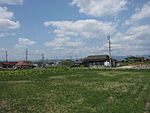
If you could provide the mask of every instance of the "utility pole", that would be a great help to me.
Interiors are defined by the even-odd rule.
[[[70,60],[72,60],[72,56],[70,56]]]
[[[110,35],[107,36],[109,43],[109,47],[108,48],[109,52],[109,56],[110,66],[111,68],[112,64],[111,53],[111,44],[110,37],[111,39]]]
[[[57,63],[58,58],[57,55],[55,58],[55,59]]]
[[[42,54],[42,60],[44,63],[44,54]]]
[[[6,62],[8,62],[8,55],[7,51],[5,51],[6,57]]]
[[[28,56],[28,50],[26,48],[26,62],[27,64]]]
[[[42,67],[44,67],[44,54],[40,54],[42,55]]]
[[[76,54],[76,62],[78,60],[78,56]]]

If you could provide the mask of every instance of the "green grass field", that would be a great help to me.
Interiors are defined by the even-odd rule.
[[[150,70],[106,70],[86,69],[65,68],[61,67],[59,68],[54,68],[35,70],[14,70],[0,71],[0,113],[150,113]]]

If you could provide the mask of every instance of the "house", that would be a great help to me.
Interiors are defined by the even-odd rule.
[[[138,62],[144,62],[144,57],[137,57],[131,56],[126,58],[125,59],[129,62],[135,62],[133,63]]]
[[[71,66],[76,67],[81,66],[83,63],[82,59],[78,60],[75,60],[73,65]]]
[[[121,59],[113,59],[114,62],[115,60],[115,66],[118,66],[116,67],[121,66],[122,63],[127,63],[129,61],[123,58]]]
[[[83,64],[86,66],[92,67],[93,66],[109,66],[110,65],[109,60],[110,60],[108,55],[92,55],[94,56],[90,56],[86,57],[83,61]]]
[[[146,57],[146,61],[149,62],[150,62],[150,55],[147,59]]]
[[[5,62],[2,64],[2,68],[12,68],[18,63],[16,62]]]
[[[0,62],[0,69],[4,68],[3,67],[3,62]]]
[[[21,62],[16,63],[14,67],[16,68],[14,69],[21,68],[30,68],[31,66],[23,61],[19,61]]]

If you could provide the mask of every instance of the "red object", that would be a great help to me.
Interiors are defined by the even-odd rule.
[[[20,62],[19,62],[15,65],[18,66],[28,66],[28,64],[22,61]]]
[[[10,65],[14,65],[18,63],[19,62],[6,62],[3,64]]]

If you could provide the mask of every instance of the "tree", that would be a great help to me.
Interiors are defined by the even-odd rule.
[[[62,65],[70,66],[74,64],[75,63],[71,60],[65,60],[59,63]]]

